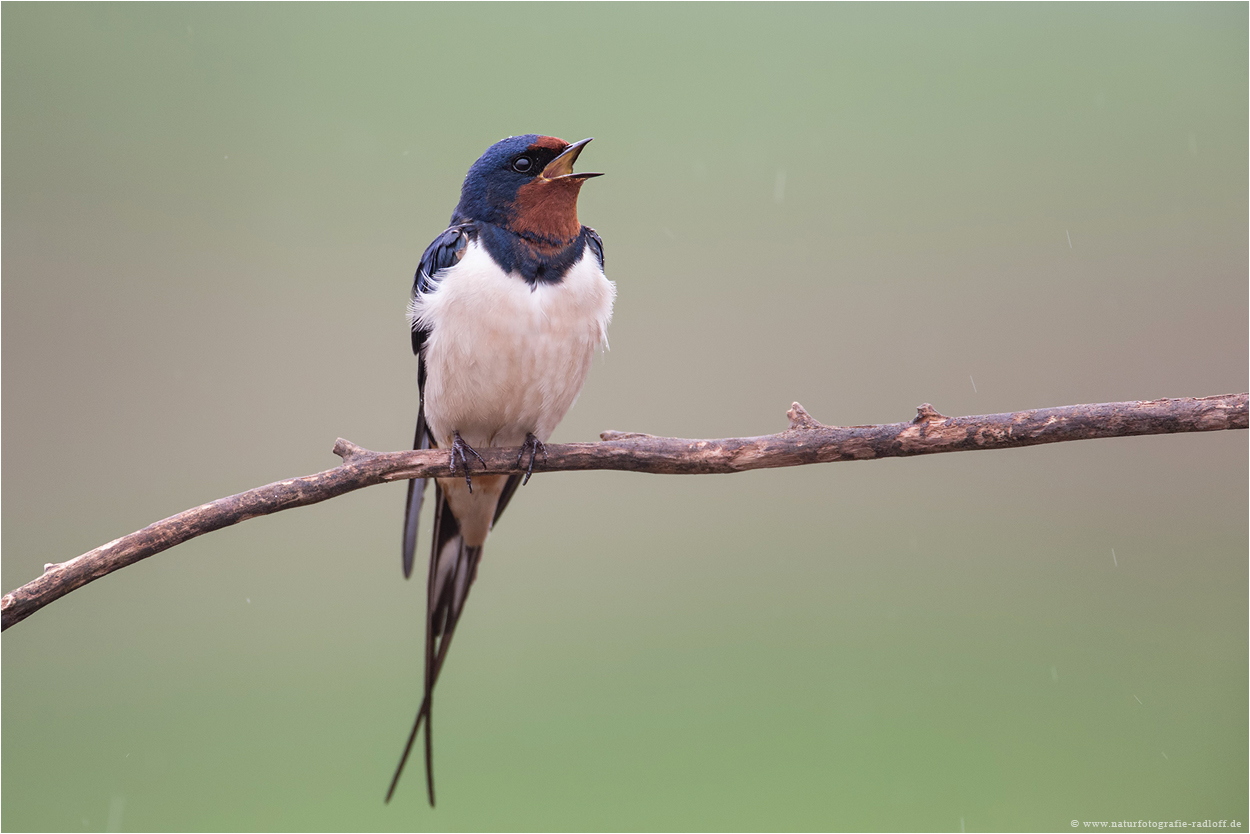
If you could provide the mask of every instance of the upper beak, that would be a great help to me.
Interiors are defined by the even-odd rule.
[[[573,165],[581,151],[594,137],[590,137],[569,145],[562,153],[545,166],[541,176],[545,179],[567,178],[572,179],[583,179],[601,176],[601,173],[573,173]]]

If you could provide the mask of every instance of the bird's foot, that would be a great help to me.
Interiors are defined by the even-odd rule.
[[[531,433],[527,433],[525,440],[521,447],[520,453],[518,456],[517,465],[519,468],[527,451],[530,456],[529,462],[522,485],[527,484],[532,472],[536,457],[540,451],[543,456],[545,465],[548,458],[545,446],[536,436]]]
[[[463,464],[466,484],[470,493],[472,493],[472,487],[467,453],[474,455],[485,467],[485,462],[477,451],[467,444],[461,437],[458,431],[454,431],[451,449],[451,473],[455,475],[457,456]]]

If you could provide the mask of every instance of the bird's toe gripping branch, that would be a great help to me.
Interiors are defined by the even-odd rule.
[[[452,475],[455,475],[457,456],[463,464],[466,484],[470,493],[472,493],[472,485],[469,470],[468,454],[473,454],[485,468],[486,463],[479,453],[462,439],[458,431],[454,431],[451,449],[451,459],[450,463]]]
[[[537,454],[541,452],[543,456],[545,465],[548,459],[547,451],[544,443],[531,433],[527,433],[525,440],[520,449],[517,460],[517,466],[520,467],[527,451],[530,457],[525,476],[521,485],[527,484],[531,476]]]

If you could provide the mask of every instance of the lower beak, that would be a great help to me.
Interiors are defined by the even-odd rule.
[[[545,179],[584,179],[601,176],[601,173],[573,173],[573,165],[582,150],[594,137],[590,137],[569,145],[562,153],[545,166],[541,176]]]

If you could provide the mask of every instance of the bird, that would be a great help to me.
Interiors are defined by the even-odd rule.
[[[408,312],[413,353],[417,356],[419,399],[414,448],[447,450],[453,476],[435,478],[433,529],[428,575],[423,698],[386,796],[389,804],[424,721],[426,784],[431,808],[435,802],[431,732],[432,695],[490,532],[520,485],[527,483],[539,456],[546,460],[545,443],[579,395],[595,352],[605,347],[617,288],[605,275],[603,242],[595,230],[579,222],[576,202],[584,182],[602,174],[573,172],[574,164],[591,138],[572,143],[548,135],[526,134],[493,143],[469,169],[449,225],[425,250],[415,275]],[[410,479],[403,532],[402,565],[405,579],[412,575],[418,524],[427,478]],[[470,470],[482,447],[520,447],[515,474],[471,476]]]

